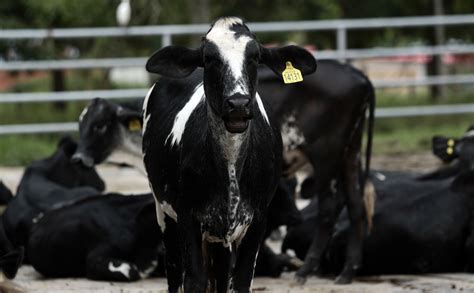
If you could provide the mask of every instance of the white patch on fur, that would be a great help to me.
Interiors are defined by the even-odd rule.
[[[242,80],[243,72],[243,65],[245,57],[245,52],[248,42],[253,41],[250,37],[243,35],[235,39],[235,32],[230,29],[234,24],[243,24],[241,19],[237,18],[222,18],[215,22],[213,26],[206,36],[206,39],[210,41],[216,45],[221,56],[224,62],[229,65],[229,70],[230,70],[235,82],[234,88],[228,90],[226,95],[230,96],[236,93],[240,93],[247,96],[249,93],[246,82]]]
[[[81,122],[87,113],[88,111],[88,106],[86,106],[81,113],[79,117],[79,122]]]
[[[296,122],[295,113],[292,114],[285,118],[281,127],[281,132],[284,151],[290,151],[295,149],[305,143],[305,138],[301,130],[297,127]]]
[[[379,172],[375,172],[374,175],[379,181],[384,181],[386,180],[386,176],[383,174]]]
[[[156,82],[149,90],[146,95],[144,101],[142,111],[143,109],[143,120],[142,135],[144,134],[146,130],[147,124],[151,116],[151,114],[147,114],[147,108],[149,99],[154,88],[156,84]]]
[[[127,279],[130,279],[130,272],[131,266],[127,263],[122,263],[118,266],[117,267],[112,263],[114,262],[109,262],[108,268],[110,272],[119,272],[124,275]]]
[[[166,215],[170,217],[176,222],[178,221],[177,213],[175,211],[172,206],[165,201],[163,201],[160,205],[163,211]]]
[[[166,226],[165,218],[165,214],[156,196],[150,183],[149,183],[151,191],[152,190],[154,201],[155,199],[155,206],[156,214],[158,225],[159,225],[162,232],[163,233],[165,232]]]
[[[269,126],[270,124],[270,123],[265,109],[263,103],[259,94],[257,92],[255,98],[256,99],[258,107],[262,115],[266,121]]]
[[[474,137],[474,130],[471,130],[467,132],[462,136],[465,137]]]
[[[173,126],[170,132],[165,141],[165,146],[168,141],[171,137],[171,146],[178,145],[180,142],[185,129],[186,124],[190,117],[193,112],[197,107],[205,98],[204,91],[204,87],[202,83],[197,85],[192,96],[191,96],[189,100],[186,104],[178,113],[175,118]]]

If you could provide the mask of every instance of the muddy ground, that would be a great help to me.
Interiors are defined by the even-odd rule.
[[[340,286],[334,285],[331,279],[311,277],[304,286],[298,286],[293,283],[293,274],[285,273],[280,279],[266,278],[256,278],[253,285],[254,292],[306,292],[331,293],[356,292],[360,293],[385,292],[474,292],[474,275],[466,274],[437,274],[410,276],[379,276],[358,278],[350,285]],[[139,293],[166,292],[166,280],[157,278],[144,280],[133,283],[120,283],[92,281],[83,279],[64,279],[46,280],[29,266],[23,266],[13,283],[0,282],[0,292],[6,292],[5,285],[13,292],[17,291],[32,292],[75,292],[79,293],[92,292],[133,292]],[[148,192],[148,183],[144,177],[136,171],[129,168],[120,168],[109,166],[99,167],[99,172],[105,179],[108,191],[119,191],[123,193],[131,193]],[[429,153],[421,153],[417,154],[402,154],[395,156],[375,156],[373,160],[373,169],[386,170],[402,170],[424,172],[437,167],[440,163]],[[22,168],[0,168],[0,178],[14,191],[23,172]],[[272,247],[278,248],[278,243],[273,243]]]

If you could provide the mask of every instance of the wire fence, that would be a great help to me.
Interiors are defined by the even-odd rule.
[[[253,23],[248,24],[252,31],[259,32],[334,31],[336,35],[336,50],[316,52],[316,59],[330,59],[349,60],[384,57],[403,56],[456,54],[465,54],[474,53],[474,44],[462,44],[392,48],[351,49],[347,47],[347,31],[365,29],[447,26],[462,26],[474,25],[474,15],[458,15],[454,16],[435,16],[361,19],[346,20],[304,21]],[[208,24],[190,25],[135,26],[126,28],[110,27],[59,29],[8,29],[0,30],[0,41],[31,39],[71,39],[104,37],[115,38],[149,36],[161,36],[162,46],[171,45],[173,36],[205,33],[210,28]],[[131,58],[110,58],[63,60],[7,61],[0,61],[0,71],[65,70],[91,69],[98,68],[143,67],[147,59],[146,57],[135,57]],[[25,103],[86,100],[96,97],[108,99],[135,98],[144,96],[147,90],[142,88],[134,89],[106,90],[71,91],[61,92],[0,93],[0,103]],[[443,75],[412,79],[408,78],[385,80],[372,80],[376,88],[390,88],[441,85],[456,85],[474,84],[474,74]],[[403,117],[427,115],[439,115],[469,113],[474,113],[474,104],[446,105],[377,109],[378,118],[393,117]],[[53,123],[6,125],[0,126],[0,135],[30,133],[66,132],[78,130],[75,122],[65,122],[63,123]]]

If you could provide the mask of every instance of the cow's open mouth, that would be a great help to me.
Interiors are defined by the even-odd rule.
[[[250,119],[242,117],[230,117],[232,118],[228,118],[224,119],[225,126],[227,130],[228,131],[232,133],[241,133],[245,131],[248,127]]]

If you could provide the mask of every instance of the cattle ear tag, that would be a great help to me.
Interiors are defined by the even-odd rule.
[[[131,119],[128,124],[128,129],[131,131],[140,131],[141,129],[141,124],[139,120],[135,118],[136,119]]]
[[[287,61],[286,63],[286,67],[284,71],[282,73],[283,80],[285,84],[288,84],[295,83],[303,81],[303,78],[300,70],[296,68],[295,69],[290,61]]]
[[[455,142],[453,139],[449,139],[447,142],[448,148],[447,147],[446,152],[448,155],[452,155],[454,151],[453,146],[454,148]]]

